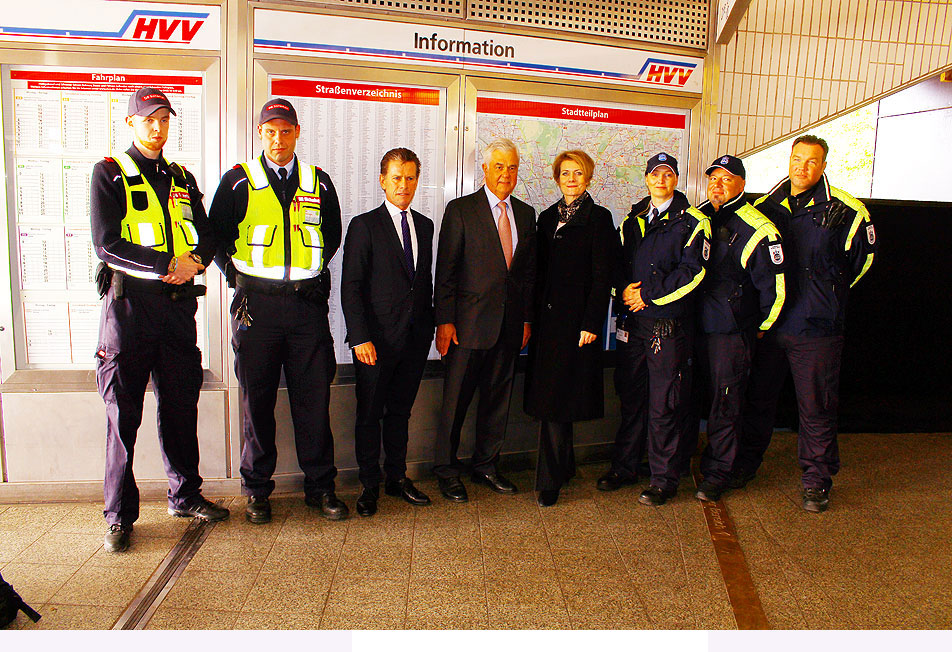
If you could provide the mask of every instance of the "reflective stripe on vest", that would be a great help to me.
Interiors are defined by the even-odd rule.
[[[152,248],[157,251],[170,253],[176,257],[194,249],[198,243],[198,234],[192,220],[192,211],[188,189],[178,185],[174,176],[170,174],[171,182],[168,203],[168,209],[172,227],[172,251],[168,247],[165,214],[154,190],[145,178],[131,156],[124,152],[113,156],[120,168],[126,196],[126,213],[121,223],[121,237],[135,244]],[[162,278],[162,275],[112,264],[111,267],[140,278],[153,280]],[[136,208],[137,203],[141,205],[143,195],[146,202],[145,208]],[[136,201],[132,198],[136,192]]]
[[[232,261],[238,271],[248,275],[277,280],[287,279],[293,281],[316,277],[322,270],[324,241],[321,226],[321,200],[316,168],[299,163],[299,186],[295,192],[289,212],[291,233],[291,269],[285,269],[285,227],[282,205],[270,185],[262,160],[258,158],[241,164],[249,180],[247,211],[240,224]]]

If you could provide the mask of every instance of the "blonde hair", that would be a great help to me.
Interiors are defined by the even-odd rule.
[[[591,157],[583,151],[579,150],[562,151],[555,159],[553,166],[553,179],[558,183],[561,170],[561,164],[567,160],[571,160],[580,166],[585,177],[586,182],[590,182],[593,176],[595,164]]]

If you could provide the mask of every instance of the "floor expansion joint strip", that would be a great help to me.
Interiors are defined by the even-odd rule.
[[[216,524],[194,517],[180,540],[172,549],[131,602],[113,626],[112,630],[139,630],[144,629],[185,568],[201,547]],[[220,504],[224,501],[220,500],[216,503]]]
[[[738,541],[736,530],[725,504],[720,500],[713,502],[698,500],[701,505],[733,613],[738,629],[743,630],[757,629],[762,630],[771,629],[752,578],[742,549]],[[696,485],[700,480],[699,473],[695,469],[694,476]]]

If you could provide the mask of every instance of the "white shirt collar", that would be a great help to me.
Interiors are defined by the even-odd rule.
[[[392,218],[398,219],[402,219],[401,213],[401,209],[395,205],[390,202],[389,200],[385,199],[384,204]],[[412,208],[408,206],[407,211],[408,215],[408,219],[412,220]]]
[[[297,159],[296,155],[292,156],[292,159],[286,164],[282,166],[273,161],[264,154],[262,152],[262,156],[267,166],[280,178],[279,169],[286,169],[287,177],[290,178],[295,163]]]
[[[511,217],[512,213],[511,194],[504,200],[500,200],[485,184],[484,189],[488,199],[491,209],[494,209],[499,203],[504,202],[507,208],[507,212]]]
[[[673,202],[674,196],[672,195],[669,199],[659,206],[655,206],[653,202],[651,202],[651,208],[657,208],[658,214],[659,215],[663,214],[671,205]],[[649,215],[651,211],[649,208]]]

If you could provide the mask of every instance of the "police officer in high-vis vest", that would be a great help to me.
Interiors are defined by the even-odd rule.
[[[299,465],[304,473],[305,502],[331,521],[346,518],[349,509],[336,496],[333,440],[329,417],[330,385],[337,367],[328,319],[329,275],[328,264],[340,246],[342,234],[340,203],[328,174],[299,160],[294,151],[301,130],[294,107],[285,99],[277,98],[267,101],[261,109],[257,130],[263,145],[263,154],[228,171],[222,178],[209,213],[220,242],[218,262],[236,293],[231,308],[235,371],[241,387],[244,426],[241,470],[243,492],[247,495],[246,518],[254,524],[271,521],[270,497],[277,457],[274,411],[282,367],[286,379]]]
[[[145,86],[130,98],[126,122],[134,131],[133,147],[96,164],[91,179],[90,205],[92,240],[102,262],[96,277],[103,303],[96,359],[98,387],[106,405],[107,427],[104,493],[106,522],[110,525],[103,544],[108,551],[119,552],[128,548],[133,525],[139,514],[139,496],[133,473],[133,451],[141,419],[145,388],[151,376],[158,407],[157,429],[169,482],[168,501],[170,515],[216,521],[228,518],[229,511],[206,500],[200,492],[197,407],[202,380],[201,354],[196,345],[196,301],[206,288],[193,282],[213,257],[216,246],[195,178],[176,163],[169,163],[161,153],[168,136],[170,117],[176,114],[164,92]]]

